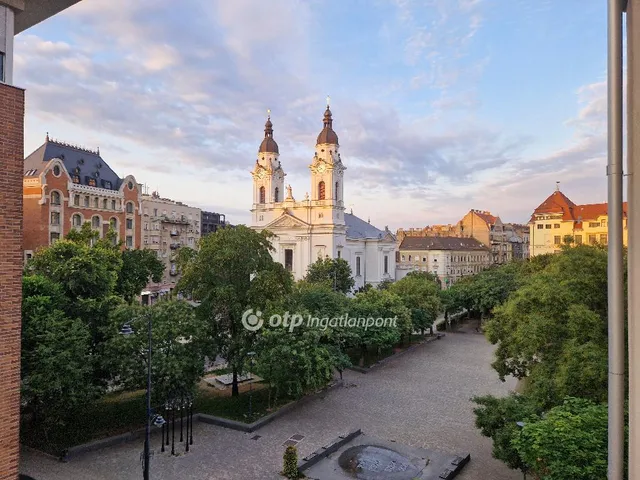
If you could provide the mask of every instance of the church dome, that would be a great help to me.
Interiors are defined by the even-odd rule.
[[[324,128],[320,133],[317,138],[317,144],[332,144],[339,145],[338,137],[332,127],[332,114],[328,105],[325,112],[323,118]]]
[[[278,154],[279,150],[278,146],[276,142],[273,138],[273,126],[269,116],[265,124],[265,137],[262,142],[259,148],[259,153],[274,153]]]

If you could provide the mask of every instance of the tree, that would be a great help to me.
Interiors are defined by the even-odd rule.
[[[149,306],[133,305],[123,305],[114,310],[110,319],[112,336],[105,346],[104,353],[104,361],[110,365],[113,381],[120,384],[127,389],[145,388],[147,376],[148,342],[148,321],[151,320],[152,334],[152,390],[155,403],[161,403],[174,396],[192,394],[198,381],[202,378],[204,371],[205,352],[210,348],[206,323],[196,316],[194,307],[182,300],[165,300]],[[134,333],[130,335],[119,335],[120,328],[125,324],[130,325]]]
[[[528,464],[523,461],[513,443],[519,432],[518,422],[528,422],[537,417],[539,410],[534,403],[526,396],[512,394],[503,398],[488,396],[475,397],[471,400],[479,406],[474,409],[476,417],[475,425],[483,435],[493,440],[493,456],[507,464],[510,468],[519,470],[526,474],[529,470]]]
[[[311,283],[324,283],[331,286],[334,290],[344,293],[348,293],[354,285],[351,269],[347,261],[341,258],[332,259],[327,256],[323,259],[319,259],[308,267],[308,269],[305,280]]]
[[[513,439],[513,446],[522,460],[528,464],[536,478],[543,480],[600,480],[607,477],[607,404],[596,404],[587,400],[568,397],[561,406],[554,407],[536,421],[526,423],[519,434]]]
[[[80,407],[97,396],[101,390],[92,381],[93,363],[90,353],[90,333],[87,325],[78,319],[69,318],[64,311],[67,302],[60,285],[41,275],[23,276],[22,333],[21,370],[23,407],[32,414],[33,423],[42,428],[45,436],[53,428],[66,421]]]
[[[420,330],[423,335],[427,328],[431,329],[441,310],[440,289],[433,276],[429,274],[425,275],[413,273],[394,283],[389,287],[389,291],[398,295],[411,313],[411,317],[413,330]]]
[[[244,328],[242,322],[243,314],[251,309],[255,312],[265,310],[270,303],[279,301],[291,291],[293,281],[290,273],[286,271],[282,265],[273,261],[271,254],[272,247],[270,241],[272,234],[266,231],[257,232],[243,225],[232,229],[222,229],[201,239],[199,252],[183,265],[183,275],[177,288],[201,302],[196,312],[199,318],[207,322],[215,340],[217,352],[212,351],[210,357],[219,352],[227,361],[231,367],[233,376],[232,395],[239,395],[237,376],[243,370],[246,353],[252,349],[257,334]]]
[[[131,303],[135,297],[139,295],[144,287],[148,284],[150,280],[157,283],[161,281],[165,267],[162,261],[158,259],[157,255],[154,251],[147,249],[126,249],[122,251],[122,266],[119,271],[116,288],[116,292],[124,298],[127,302]]]

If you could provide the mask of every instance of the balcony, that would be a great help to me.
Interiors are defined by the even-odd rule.
[[[179,236],[180,234],[181,233],[177,230],[173,229],[170,231],[170,235],[173,236]]]
[[[172,243],[169,245],[170,249],[177,249],[181,247],[183,245],[179,242],[175,243]]]

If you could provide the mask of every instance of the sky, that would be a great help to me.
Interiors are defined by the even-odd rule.
[[[225,213],[231,224],[249,223],[252,198],[251,174],[269,108],[282,164],[297,200],[311,190],[309,169],[328,94],[345,167],[344,196],[347,209],[380,228],[406,228],[456,222],[471,208],[491,211],[505,222],[527,223],[532,211],[559,186],[576,204],[606,202],[606,1],[574,0],[200,0],[168,0],[86,0],[15,37],[14,84],[26,88],[25,154],[42,145],[46,136],[95,149],[122,178],[129,174],[161,195],[207,210]]]

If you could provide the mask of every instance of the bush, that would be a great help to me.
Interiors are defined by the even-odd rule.
[[[300,478],[300,474],[298,470],[297,450],[295,446],[288,446],[285,451],[283,458],[283,470],[282,474],[289,479],[296,479]]]

